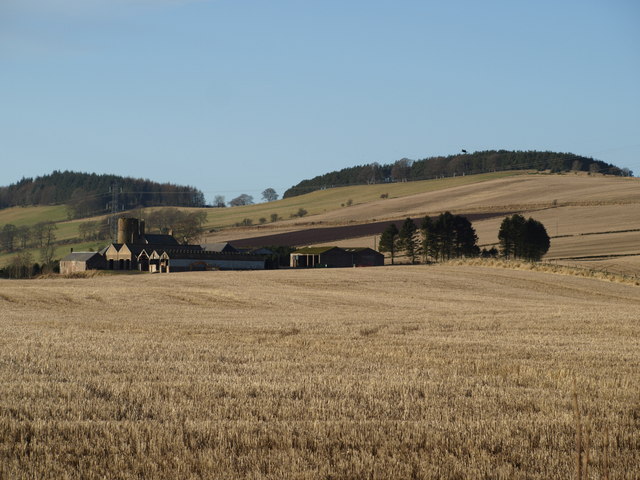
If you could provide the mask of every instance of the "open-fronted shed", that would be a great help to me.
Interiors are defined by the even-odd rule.
[[[342,248],[335,246],[328,246],[324,247],[307,247],[296,250],[290,254],[290,266],[294,268],[327,267],[375,266],[384,265],[384,256],[376,251],[369,248]]]

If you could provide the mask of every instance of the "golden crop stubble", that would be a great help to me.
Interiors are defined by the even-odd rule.
[[[638,287],[543,273],[463,266],[440,266],[269,272],[227,272],[1,283],[1,302],[0,399],[0,478],[419,478],[541,478],[575,476],[575,427],[571,380],[576,375],[582,413],[591,419],[590,472],[608,471],[612,478],[631,478],[640,458],[638,432]],[[606,464],[602,447],[607,429],[611,440]]]

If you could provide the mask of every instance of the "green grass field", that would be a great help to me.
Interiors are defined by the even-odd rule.
[[[308,194],[267,203],[263,203],[242,207],[209,209],[206,227],[210,229],[230,227],[246,218],[251,219],[254,224],[258,224],[260,218],[270,219],[271,214],[277,214],[283,219],[288,219],[301,208],[307,210],[309,215],[318,214],[340,209],[351,199],[354,205],[371,202],[380,199],[382,194],[388,194],[389,198],[396,198],[488,181],[511,176],[524,174],[524,171],[509,171],[434,180],[399,183],[350,186],[317,191]]]
[[[57,205],[53,206],[17,207],[8,208],[0,210],[0,225],[11,224],[18,226],[26,225],[30,226],[40,222],[50,221],[61,222],[68,219],[66,205]]]

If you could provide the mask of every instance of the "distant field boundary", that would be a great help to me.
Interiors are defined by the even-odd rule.
[[[569,260],[603,260],[613,258],[627,257],[636,256],[640,256],[640,252],[636,253],[620,254],[608,254],[596,255],[582,256],[566,257],[562,257],[554,258],[554,260],[558,260],[562,261]]]
[[[640,286],[640,275],[628,275],[613,273],[605,270],[589,269],[590,268],[554,264],[545,262],[529,262],[499,259],[469,258],[471,259],[456,259],[445,263],[452,265],[461,265],[478,266],[519,270],[525,270],[589,278],[619,283],[623,283],[635,286]]]
[[[567,238],[580,236],[603,235],[625,233],[640,232],[640,229],[626,229],[622,230],[617,230],[598,232],[588,232],[584,233],[570,234],[553,236],[550,238]]]

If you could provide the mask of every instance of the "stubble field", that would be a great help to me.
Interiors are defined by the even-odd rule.
[[[255,479],[468,478],[540,479],[576,477],[576,422],[573,401],[574,377],[590,478],[637,478],[640,461],[640,287],[529,271],[442,265],[303,271],[233,272],[123,276],[0,282],[0,478],[18,479],[249,478]]]

